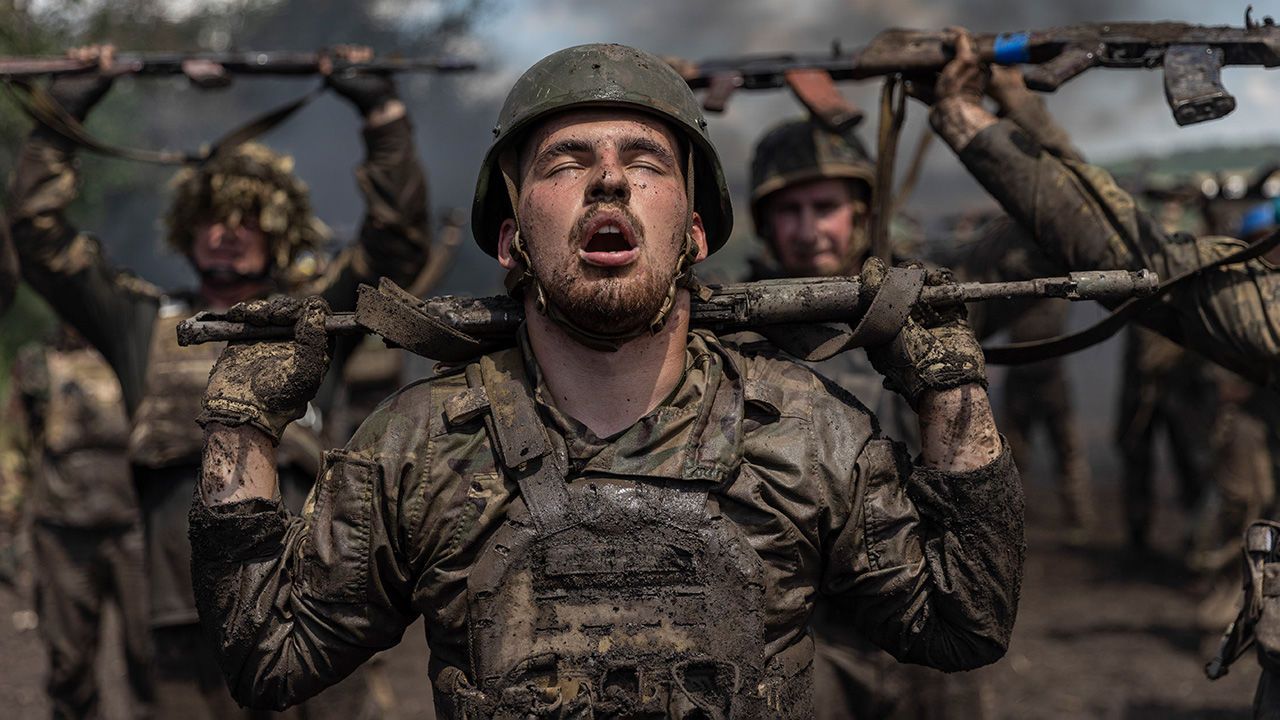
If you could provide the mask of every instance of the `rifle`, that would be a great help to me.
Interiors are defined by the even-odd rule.
[[[94,136],[79,121],[66,113],[43,87],[31,81],[37,76],[87,73],[101,68],[98,60],[83,60],[61,57],[0,57],[0,84],[33,120],[80,147],[107,156],[159,164],[199,164],[221,149],[228,149],[252,139],[279,125],[320,95],[323,87],[248,120],[199,152],[158,151],[113,145]],[[186,75],[196,86],[208,89],[226,87],[235,74],[266,76],[307,76],[320,74],[324,63],[332,63],[331,72],[336,75],[351,72],[400,73],[418,72],[457,73],[476,70],[475,62],[450,56],[413,58],[390,57],[364,62],[352,62],[321,53],[240,51],[217,53],[125,53],[116,56],[110,72],[114,75],[130,74],[148,76]]]
[[[1098,67],[1126,69],[1163,67],[1166,98],[1179,126],[1220,118],[1236,109],[1236,99],[1221,85],[1221,69],[1226,66],[1252,66],[1273,67],[1280,65],[1280,30],[1269,16],[1255,23],[1247,11],[1244,27],[1198,25],[1173,22],[1132,22],[1085,24],[1043,30],[973,35],[975,49],[984,62],[1005,65],[1022,65],[1028,88],[1049,93],[1090,68]],[[831,102],[831,97],[806,100],[794,81],[800,74],[824,74],[837,81],[899,75],[908,78],[938,72],[954,57],[954,44],[950,34],[891,28],[880,33],[867,46],[845,53],[837,42],[830,53],[754,55],[691,62],[675,58],[667,60],[694,89],[705,89],[704,107],[710,111],[723,111],[731,94],[739,89],[756,90],[791,86],[811,110]]]
[[[826,356],[857,346],[876,344],[895,336],[915,302],[941,306],[999,298],[1063,298],[1071,300],[1094,300],[1149,296],[1160,284],[1150,271],[1089,271],[1061,277],[994,283],[953,283],[923,287],[921,271],[894,267],[877,293],[866,292],[859,277],[780,279],[707,287],[693,298],[690,324],[723,332],[755,330],[773,339],[775,334],[790,335],[799,328],[817,328],[826,323],[854,324],[852,333],[825,333],[821,339],[828,349],[838,334],[843,345]],[[378,287],[360,286],[355,313],[335,313],[326,319],[326,332],[339,335],[373,333],[389,343],[433,360],[459,362],[493,350],[511,346],[524,315],[520,302],[508,296],[476,298],[443,297],[419,299],[384,278]],[[178,343],[183,346],[222,341],[266,341],[291,339],[294,328],[287,326],[259,326],[229,321],[219,313],[203,312],[178,324]],[[813,356],[817,349],[808,347],[797,356]],[[793,344],[778,343],[792,353]]]
[[[199,53],[161,52],[120,53],[115,56],[112,73],[157,76],[187,74],[192,65],[217,66],[230,75],[300,76],[319,74],[325,54],[316,52],[240,51]],[[333,72],[412,73],[451,73],[473,71],[478,67],[473,61],[451,56],[427,57],[399,57],[393,56],[360,63],[332,59]],[[79,74],[98,70],[99,66],[96,60],[85,61],[63,57],[0,57],[0,78],[25,79],[48,75]]]

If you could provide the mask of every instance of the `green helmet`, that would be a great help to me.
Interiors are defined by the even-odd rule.
[[[849,179],[865,183],[869,191],[875,185],[875,166],[862,142],[852,133],[836,134],[809,119],[797,119],[784,122],[767,133],[756,146],[751,168],[751,194],[750,205],[757,232],[763,232],[761,212],[765,198],[778,191],[802,182],[825,178]]]
[[[613,44],[592,44],[568,48],[549,55],[531,67],[516,82],[507,97],[493,131],[495,138],[481,165],[472,207],[472,232],[477,243],[489,255],[496,256],[501,221],[514,216],[509,190],[500,164],[504,153],[514,148],[536,123],[554,114],[571,109],[599,107],[620,107],[649,113],[666,122],[690,144],[694,165],[694,205],[703,220],[710,252],[714,252],[726,242],[733,228],[731,203],[718,155],[709,139],[707,123],[696,99],[684,80],[660,58],[630,47]]]

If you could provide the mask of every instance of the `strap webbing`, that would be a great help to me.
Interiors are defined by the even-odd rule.
[[[203,163],[222,150],[233,148],[265,133],[281,124],[324,92],[325,86],[321,85],[301,97],[266,112],[233,129],[204,149],[194,152],[140,149],[112,144],[98,138],[88,131],[81,122],[66,112],[43,86],[11,78],[4,81],[3,86],[21,109],[35,121],[77,146],[104,156],[162,165],[187,165]]]
[[[1141,313],[1151,307],[1173,290],[1211,271],[1230,265],[1242,263],[1262,256],[1280,244],[1280,230],[1254,243],[1214,262],[1185,272],[1163,282],[1152,295],[1129,300],[1118,307],[1109,315],[1093,325],[1078,332],[1048,339],[984,348],[987,364],[1016,365],[1041,361],[1076,352],[1106,340]]]

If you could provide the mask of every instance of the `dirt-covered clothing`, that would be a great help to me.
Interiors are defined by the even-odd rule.
[[[21,259],[24,278],[44,297],[63,319],[71,324],[101,352],[118,375],[131,418],[145,397],[148,358],[163,299],[137,290],[134,279],[117,271],[106,261],[99,240],[76,229],[65,216],[65,208],[75,199],[78,173],[74,157],[57,144],[43,140],[38,132],[23,146],[10,190],[9,215],[14,242]],[[412,280],[426,261],[429,241],[425,175],[416,157],[409,120],[403,119],[363,131],[368,157],[355,173],[367,207],[358,240],[329,265],[325,274],[299,293],[323,295],[335,311],[353,309],[357,284],[386,276],[404,285]]]
[[[1032,465],[1032,435],[1038,427],[1043,427],[1053,453],[1057,486],[1068,525],[1074,529],[1085,529],[1093,522],[1092,495],[1088,465],[1073,405],[1065,365],[1060,357],[1040,362],[1014,366],[1007,372],[1004,386],[1003,427],[1016,463],[1024,471]],[[1028,304],[1025,310],[1010,326],[1010,342],[1021,342],[1048,339],[1065,333],[1069,302],[1062,300],[1043,300]]]
[[[104,604],[113,599],[119,611],[121,642],[125,664],[124,680],[130,696],[133,717],[151,717],[155,689],[152,668],[153,655],[147,599],[142,530],[137,524],[112,527],[71,527],[35,520],[31,527],[32,560],[35,564],[35,608],[38,614],[40,635],[48,652],[49,668],[46,687],[54,718],[76,719],[98,717],[99,701],[97,670]]]
[[[1003,120],[981,131],[958,155],[973,175],[1030,234],[1039,248],[1065,271],[1150,268],[1164,280],[1212,262],[1245,247],[1241,241],[1223,237],[1198,237],[1166,233],[1154,219],[1138,209],[1134,199],[1100,168],[1054,155],[1010,120]],[[1138,319],[1140,323],[1260,384],[1280,385],[1280,269],[1264,258],[1210,272],[1177,289]]]
[[[744,600],[761,591],[761,606],[726,616],[735,623],[760,622],[760,664],[775,673],[808,673],[808,619],[817,595],[828,595],[867,636],[902,660],[956,671],[993,662],[1006,648],[1016,609],[1024,548],[1020,483],[1007,452],[987,466],[969,473],[949,473],[912,465],[905,449],[880,435],[875,418],[851,396],[794,362],[770,353],[745,354],[698,330],[690,334],[684,378],[666,401],[627,430],[602,440],[547,401],[531,354],[519,348],[488,356],[469,367],[410,385],[384,403],[342,451],[329,452],[312,508],[297,518],[275,503],[255,500],[209,508],[197,496],[192,509],[192,534],[201,618],[222,644],[222,664],[238,700],[277,708],[299,701],[338,679],[379,650],[393,646],[417,615],[425,615],[439,715],[454,718],[455,704],[492,689],[479,682],[477,667],[491,660],[473,655],[467,639],[487,629],[468,607],[486,598],[467,595],[469,584],[483,583],[474,568],[504,562],[508,547],[489,538],[528,530],[530,512],[518,447],[496,447],[485,425],[502,426],[514,405],[502,401],[513,392],[537,398],[533,428],[546,445],[532,472],[548,461],[565,468],[571,488],[586,478],[618,478],[688,494],[705,493],[716,517],[743,535],[751,551],[734,559],[755,567],[759,579],[738,591]],[[495,366],[512,368],[503,383],[476,385]],[[607,578],[633,570],[624,558],[608,559]],[[704,624],[727,610],[707,607],[696,616]],[[637,626],[602,637],[622,643]],[[558,600],[549,595],[539,603],[554,615]],[[609,643],[598,646],[604,663]]]
[[[34,521],[55,525],[80,528],[127,527],[138,522],[139,514],[126,451],[128,426],[119,383],[100,355],[90,348],[61,350],[41,345],[28,345],[20,351],[12,369],[12,386],[16,403],[11,403],[8,432],[13,441],[21,444],[27,482],[26,510]]]
[[[178,294],[161,296],[140,287],[137,280],[108,264],[97,238],[77,230],[64,215],[75,195],[78,176],[76,161],[61,143],[48,140],[38,129],[23,147],[10,190],[10,224],[25,278],[57,311],[104,355],[119,379],[130,420],[129,454],[145,507],[169,507],[161,482],[182,483],[181,496],[187,497],[198,479],[203,433],[195,421],[208,375],[222,348],[216,344],[184,348],[177,345],[174,329],[179,321],[203,309],[196,297]],[[325,274],[298,292],[322,295],[334,310],[353,309],[357,284],[386,276],[402,284],[417,276],[426,260],[429,239],[425,176],[415,154],[408,118],[363,131],[368,157],[355,173],[367,206],[358,240],[330,263]],[[185,512],[173,519],[145,517],[149,538],[166,537],[180,545],[151,549],[155,596],[151,605],[159,626],[198,620],[186,569]],[[284,441],[288,448],[282,465],[298,465],[303,475],[313,475],[321,447],[296,430]]]

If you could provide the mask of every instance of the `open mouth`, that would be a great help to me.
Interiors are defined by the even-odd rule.
[[[586,263],[602,267],[620,267],[634,262],[639,253],[634,232],[629,222],[619,216],[610,213],[598,216],[589,223],[584,234],[585,241],[579,251],[579,255]]]

